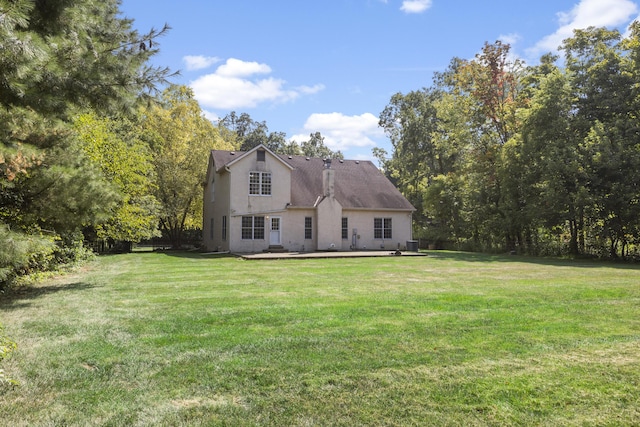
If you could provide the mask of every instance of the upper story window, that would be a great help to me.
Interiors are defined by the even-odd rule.
[[[259,161],[264,162],[266,159],[266,152],[263,150],[258,150],[257,153],[257,161]]]
[[[271,181],[271,172],[263,172],[253,171],[249,173],[249,195],[271,195],[272,188]]]
[[[215,173],[211,174],[213,175],[211,182],[210,188],[211,200],[212,203],[215,202]]]

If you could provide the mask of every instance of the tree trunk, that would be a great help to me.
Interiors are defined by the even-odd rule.
[[[578,236],[578,225],[576,219],[569,220],[570,236],[571,234],[569,245],[569,253],[572,255],[579,255]]]
[[[172,221],[171,218],[164,218],[160,220],[161,229],[166,232],[170,242],[172,249],[181,249],[181,229],[176,222]]]

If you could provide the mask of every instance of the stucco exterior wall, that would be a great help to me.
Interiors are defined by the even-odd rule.
[[[322,171],[323,194],[310,194],[309,200],[316,200],[316,207],[291,206],[292,167],[280,158],[265,150],[264,160],[259,160],[257,149],[246,153],[239,153],[236,160],[233,153],[227,152],[221,157],[211,156],[207,180],[204,190],[203,229],[203,242],[207,250],[253,253],[269,249],[271,220],[275,217],[280,218],[280,231],[277,235],[281,246],[292,252],[336,250],[385,250],[406,249],[406,242],[412,239],[412,217],[410,211],[357,208],[344,208],[334,196],[334,171],[328,168]],[[250,172],[271,172],[271,195],[249,195],[249,176]],[[242,216],[259,216],[264,218],[264,239],[242,239]],[[392,218],[392,239],[374,239],[374,218]],[[342,239],[342,218],[348,218],[348,238]],[[305,235],[305,218],[311,218],[311,238]],[[214,158],[221,158],[227,166],[213,165]],[[226,235],[222,232],[226,217]],[[324,197],[318,202],[318,196]],[[221,169],[216,173],[215,168]]]
[[[229,239],[232,250],[236,252],[259,252],[269,247],[269,222],[266,217],[277,216],[283,216],[283,225],[286,226],[285,217],[287,205],[290,201],[291,193],[291,179],[290,168],[279,159],[266,152],[265,161],[258,161],[256,151],[242,158],[231,166],[231,172],[225,172],[229,177],[230,218]],[[265,234],[264,239],[242,239],[242,216],[265,216]],[[249,176],[249,172],[271,172],[271,195],[249,195]]]
[[[204,188],[203,211],[203,243],[206,249],[210,251],[230,251],[229,232],[230,208],[229,204],[230,182],[230,176],[224,169],[219,173],[215,173],[213,164],[210,164],[206,184]],[[225,240],[223,234],[223,216],[227,217],[227,235]]]
[[[412,239],[411,232],[411,212],[405,212],[375,211],[363,210],[344,210],[342,216],[348,218],[349,236],[349,247],[343,249],[368,250],[393,250],[397,249],[399,243],[401,251],[406,249],[406,242]],[[374,218],[392,218],[392,239],[374,239]],[[355,241],[353,238],[354,229],[357,230]]]
[[[314,209],[289,209],[283,217],[283,239],[282,246],[292,252],[307,252],[314,251],[316,247],[317,225],[317,221]],[[305,218],[310,216],[312,223],[312,239],[305,239]]]

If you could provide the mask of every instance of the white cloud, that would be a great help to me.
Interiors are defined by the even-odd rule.
[[[506,43],[512,46],[516,44],[521,38],[520,34],[515,33],[511,33],[509,34],[504,34],[499,36],[498,39],[504,43]]]
[[[325,143],[332,151],[340,150],[344,151],[353,147],[362,147],[375,146],[376,142],[371,138],[380,138],[384,137],[384,133],[378,125],[378,118],[374,115],[370,113],[365,113],[360,115],[348,116],[341,113],[333,112],[335,113],[315,113],[308,117],[304,125],[303,129],[306,133],[294,135],[289,139],[299,142],[308,141],[310,133],[316,132],[320,132],[324,138]]]
[[[207,57],[200,55],[194,56],[188,55],[183,57],[183,61],[185,62],[187,71],[190,71],[204,69],[208,68],[214,64],[220,61],[220,58],[216,57]]]
[[[241,108],[253,108],[264,102],[278,103],[292,101],[303,95],[308,95],[316,93],[324,89],[323,85],[319,84],[314,86],[304,86],[288,89],[284,80],[271,77],[255,77],[258,75],[271,74],[271,69],[268,65],[255,62],[249,62],[231,58],[218,67],[214,73],[204,75],[191,82],[190,86],[194,91],[195,97],[202,106],[206,108],[227,110]]]
[[[556,52],[563,40],[573,36],[574,29],[583,29],[590,26],[603,27],[616,27],[629,22],[631,16],[637,12],[638,8],[636,4],[630,0],[610,0],[606,1],[598,0],[581,0],[571,11],[558,13],[558,18],[560,26],[556,32],[545,37],[537,43],[531,48],[527,50],[528,55],[535,56],[548,52]]]
[[[268,65],[255,62],[248,62],[233,58],[229,58],[226,62],[217,69],[216,74],[221,76],[232,77],[243,77],[250,76],[254,74],[267,74],[271,73],[271,69]]]
[[[295,88],[295,91],[299,92],[300,94],[311,95],[319,92],[323,90],[324,90],[325,86],[322,84],[317,84],[313,86],[300,86]]]
[[[404,0],[400,9],[401,10],[406,13],[421,13],[429,9],[432,5],[432,0]]]
[[[210,121],[214,123],[217,123],[220,119],[220,117],[216,113],[206,110],[202,110],[204,117]]]

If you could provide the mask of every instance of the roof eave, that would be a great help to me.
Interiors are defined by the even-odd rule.
[[[238,157],[233,160],[225,165],[223,166],[230,167],[235,163],[248,156],[260,149],[263,149],[269,153],[280,162],[291,170],[295,168],[263,144],[256,145],[257,146],[246,152],[245,152]]]
[[[417,210],[414,208],[393,208],[371,207],[353,207],[343,206],[343,210],[367,211],[379,211],[402,212],[413,212]]]

